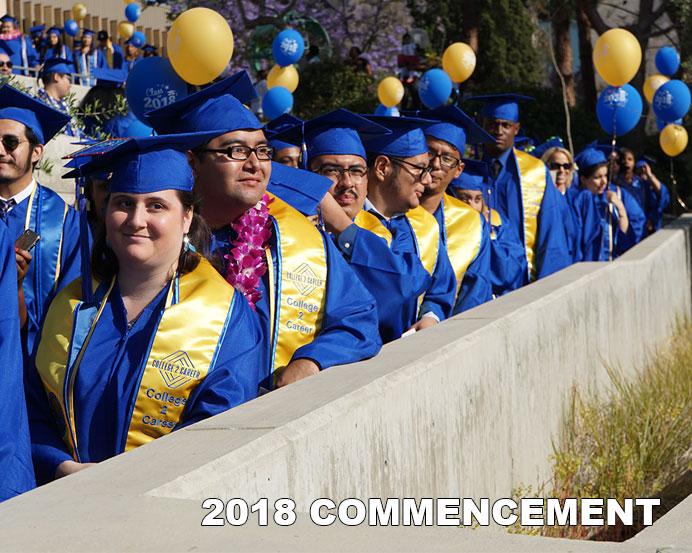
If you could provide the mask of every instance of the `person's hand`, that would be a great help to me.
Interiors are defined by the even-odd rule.
[[[55,479],[61,478],[88,468],[96,464],[97,463],[81,463],[70,460],[62,462],[56,469],[55,474]]]
[[[29,265],[32,259],[32,255],[28,251],[15,247],[15,253],[17,272],[17,279],[18,285],[21,285],[28,271]]]
[[[439,322],[433,317],[428,317],[424,316],[417,322],[413,325],[411,327],[409,330],[413,329],[417,332],[435,326]]]
[[[615,207],[619,209],[619,207],[623,206],[622,202],[618,195],[615,191],[610,190],[606,190],[606,197],[607,201]]]
[[[330,193],[327,193],[321,201],[319,205],[323,220],[327,231],[339,234],[347,228],[353,223],[347,214]]]
[[[653,174],[651,168],[648,163],[644,163],[641,168],[642,168],[642,176],[647,180],[651,180],[653,176]]]
[[[276,381],[277,388],[279,388],[313,375],[319,373],[319,366],[313,361],[309,359],[297,359],[290,362],[278,375]]]

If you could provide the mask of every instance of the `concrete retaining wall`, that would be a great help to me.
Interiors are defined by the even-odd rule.
[[[0,505],[0,549],[146,549],[154,547],[178,550],[194,545],[204,549],[227,549],[229,544],[266,551],[284,548],[410,550],[430,549],[544,551],[649,551],[651,541],[662,544],[654,526],[637,544],[586,544],[492,533],[442,529],[315,528],[303,520],[293,528],[200,529],[203,497],[293,498],[303,513],[315,498],[422,497],[507,497],[519,485],[537,486],[549,476],[548,457],[571,386],[599,387],[607,383],[604,362],[631,371],[668,337],[678,317],[689,317],[692,310],[690,243],[691,217],[685,217],[649,238],[615,263],[583,263],[441,324],[433,329],[386,346],[376,359],[350,366],[336,367],[83,472]],[[692,545],[689,532],[679,531],[676,540]],[[692,502],[687,501],[662,520],[682,509],[692,513]],[[154,528],[144,536],[141,529],[148,519]]]

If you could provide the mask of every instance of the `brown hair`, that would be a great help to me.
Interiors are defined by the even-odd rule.
[[[178,271],[182,274],[188,273],[195,269],[202,257],[209,258],[210,231],[206,223],[197,212],[199,203],[197,198],[192,192],[176,191],[185,211],[193,209],[193,216],[188,236],[189,242],[198,251],[194,252],[182,249],[178,259]],[[106,241],[106,230],[105,223],[101,222],[96,230],[91,259],[93,277],[103,282],[109,282],[119,272],[119,265],[117,257]],[[106,198],[107,205],[110,198]]]

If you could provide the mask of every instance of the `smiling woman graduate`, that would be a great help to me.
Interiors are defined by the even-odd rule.
[[[169,432],[232,408],[257,396],[260,334],[258,323],[242,294],[236,293],[200,253],[206,250],[207,230],[194,209],[192,193],[193,176],[185,154],[169,147],[174,140],[168,137],[130,139],[79,167],[81,175],[108,168],[112,172],[104,222],[96,238],[92,255],[94,297],[83,299],[81,280],[74,281],[57,296],[48,312],[35,355],[35,366],[27,370],[29,414],[34,462],[39,483],[60,477],[144,444]]]

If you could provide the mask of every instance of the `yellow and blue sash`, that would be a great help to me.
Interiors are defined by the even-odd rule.
[[[354,219],[354,223],[359,227],[365,230],[367,230],[385,240],[389,246],[391,246],[392,238],[392,234],[382,223],[378,217],[367,211],[361,210]]]
[[[546,170],[543,162],[527,153],[514,149],[519,172],[522,201],[524,228],[524,242],[528,264],[530,280],[535,280],[537,271],[535,264],[535,250],[538,228],[538,216],[545,191],[546,183]]]
[[[35,309],[28,313],[33,326],[38,327],[47,307],[45,300],[55,291],[60,273],[60,263],[63,241],[63,231],[64,223],[69,207],[58,195],[37,184],[36,183],[29,197],[24,229],[31,229],[42,237],[34,250],[32,263],[29,264],[28,273],[23,284],[24,295],[27,305],[34,305]]]
[[[272,373],[288,365],[297,349],[313,341],[320,331],[326,301],[327,279],[327,255],[323,235],[300,213],[277,197],[270,194],[273,199],[269,206],[276,238],[277,250],[276,267],[280,278],[275,279],[273,271],[269,270],[270,284],[270,314],[272,323],[271,336],[271,369]],[[267,247],[268,267],[273,267],[270,251]]]
[[[419,206],[408,211],[406,217],[412,229],[415,241],[416,251],[421,260],[424,267],[431,276],[436,268],[439,252],[439,245],[440,241],[439,226],[435,217],[422,207]]]
[[[160,315],[147,351],[139,368],[140,379],[136,396],[129,398],[127,424],[118,452],[130,450],[172,431],[179,422],[191,394],[214,367],[220,345],[226,333],[235,298],[234,290],[206,260],[202,259],[194,271],[171,280],[165,306]],[[81,461],[75,420],[74,391],[80,363],[115,283],[115,278],[108,286],[102,285],[97,288],[94,304],[81,302],[82,285],[78,278],[56,296],[47,315],[36,357],[36,367],[48,397],[49,406],[62,432],[64,441],[76,461]]]
[[[476,258],[480,249],[483,228],[480,214],[466,203],[445,193],[442,202],[443,206],[444,224],[441,230],[444,234],[447,251],[456,279],[456,291],[455,300],[458,296],[464,275],[472,261]]]

